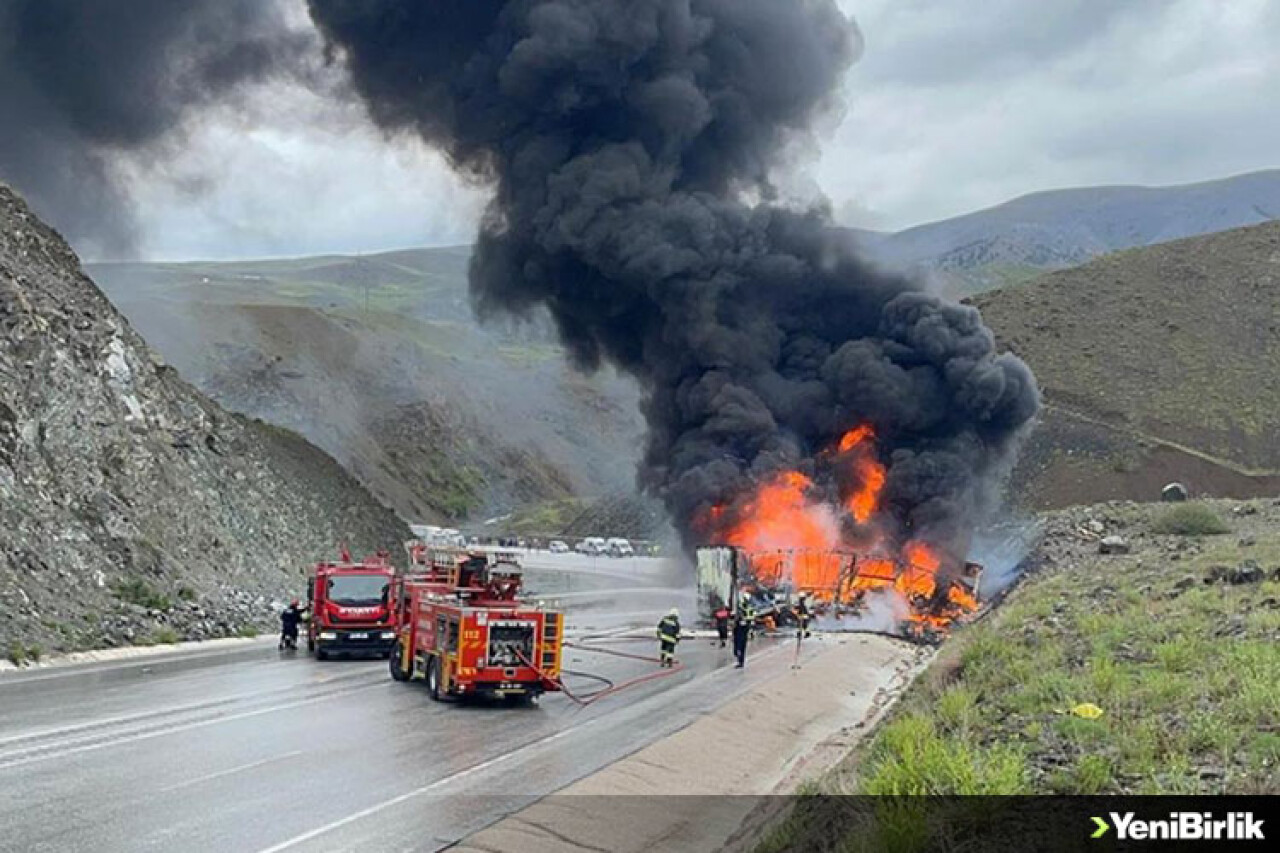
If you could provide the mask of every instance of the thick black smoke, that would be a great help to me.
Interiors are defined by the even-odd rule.
[[[290,66],[310,37],[289,31],[279,5],[269,0],[0,0],[0,177],[27,195],[35,209],[65,231],[74,243],[98,253],[117,254],[127,251],[134,236],[129,199],[113,173],[113,160],[121,151],[138,152],[156,145],[187,116],[227,96],[241,84]]]
[[[949,540],[963,530],[1014,452],[1017,435],[1038,409],[1035,379],[1020,359],[995,353],[993,338],[974,309],[946,303],[861,262],[822,211],[795,212],[776,204],[771,174],[820,114],[835,106],[842,76],[861,48],[857,28],[828,0],[462,0],[410,3],[391,0],[310,0],[311,13],[335,54],[346,63],[375,120],[388,129],[412,128],[446,153],[455,166],[493,186],[471,268],[474,301],[482,312],[548,307],[570,352],[585,367],[611,360],[640,380],[650,432],[639,480],[661,496],[688,539],[697,535],[692,522],[713,505],[737,499],[762,477],[784,465],[807,467],[853,423],[874,423],[889,472],[884,494],[903,532]]]

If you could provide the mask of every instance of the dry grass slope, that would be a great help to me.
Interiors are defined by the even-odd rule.
[[[1280,367],[1280,221],[1113,254],[1074,269],[1049,274],[1031,283],[973,298],[1003,344],[1029,362],[1041,383],[1047,404],[1043,424],[1018,475],[1020,490],[1040,507],[1113,498],[1152,498],[1162,481],[1184,477],[1200,493],[1247,496],[1280,491],[1280,487]]]

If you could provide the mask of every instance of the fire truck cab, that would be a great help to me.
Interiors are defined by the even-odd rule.
[[[355,562],[344,548],[338,562],[321,561],[311,568],[308,581],[308,609],[311,613],[308,629],[307,646],[321,661],[333,653],[355,653],[388,655],[396,640],[397,613],[391,602],[390,591],[395,572],[385,552]]]
[[[514,555],[432,547],[411,541],[408,546],[411,570],[395,579],[391,596],[399,615],[398,638],[390,660],[390,673],[396,681],[424,680],[432,699],[447,697],[489,697],[528,702],[548,691],[558,691],[564,623],[561,613],[522,601],[518,596],[523,576]]]

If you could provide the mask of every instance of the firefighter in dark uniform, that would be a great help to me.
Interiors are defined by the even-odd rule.
[[[281,613],[281,636],[278,647],[282,651],[287,647],[291,649],[296,648],[299,630],[299,625],[303,620],[303,613],[298,600],[294,599]]]
[[[733,649],[734,655],[737,660],[736,668],[744,668],[748,640],[755,621],[755,611],[748,596],[744,593],[740,599],[738,607],[733,620]]]
[[[660,658],[659,663],[660,667],[673,667],[675,650],[676,646],[680,639],[680,627],[678,609],[673,607],[669,613],[660,620],[657,627],[657,635],[660,647]]]
[[[811,618],[811,612],[809,609],[807,598],[803,593],[798,598],[794,611],[797,620],[799,637],[806,638],[810,637],[809,625]]]

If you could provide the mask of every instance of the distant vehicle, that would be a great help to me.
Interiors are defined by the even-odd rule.
[[[575,550],[586,555],[601,555],[606,553],[607,547],[605,539],[598,537],[586,537],[575,544]]]
[[[553,553],[568,553],[570,550],[569,546],[563,541],[558,540],[553,540],[549,545],[549,551]]]
[[[627,539],[619,537],[615,537],[607,540],[606,547],[606,553],[612,557],[631,557],[635,555],[634,549]]]
[[[433,525],[411,524],[410,529],[418,541],[433,547],[448,547],[463,548],[467,547],[467,539],[459,530],[452,528],[444,528]]]

